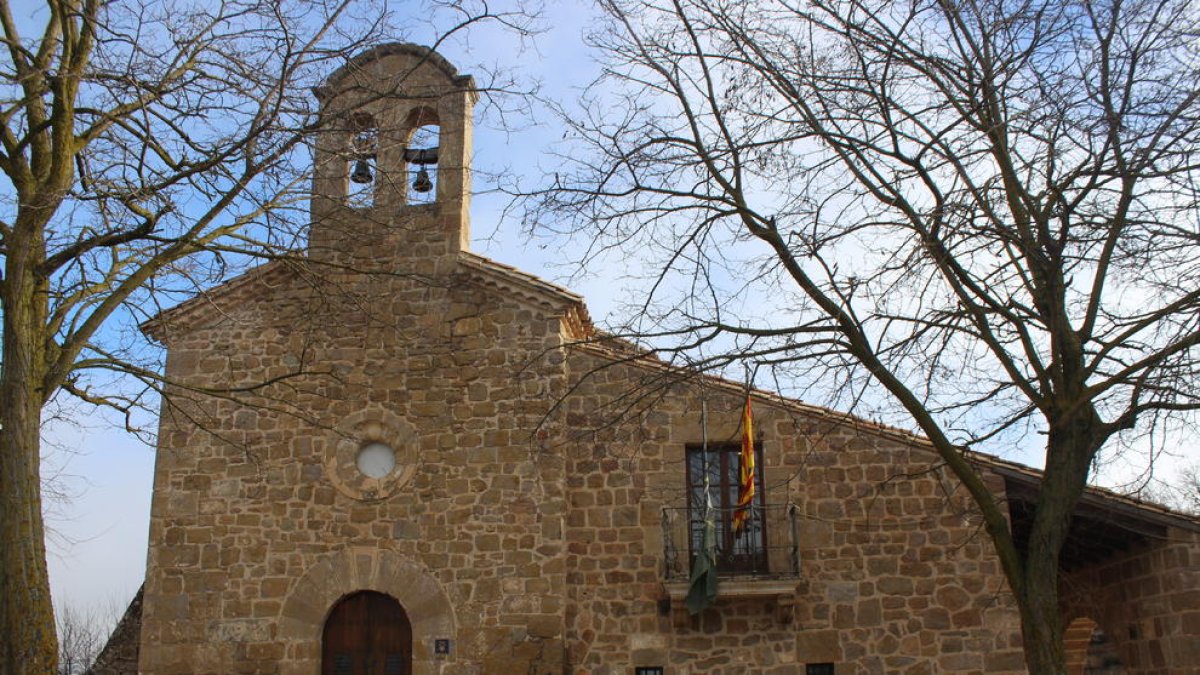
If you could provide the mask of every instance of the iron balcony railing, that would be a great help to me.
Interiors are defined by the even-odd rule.
[[[715,558],[720,575],[731,577],[763,577],[784,578],[799,577],[800,567],[797,505],[790,503],[753,505],[749,520],[736,535],[732,527],[734,508],[712,507],[711,514],[715,527]],[[696,554],[700,550],[705,521],[705,508],[667,507],[662,512],[664,559],[664,576],[666,581],[680,581],[689,579]]]

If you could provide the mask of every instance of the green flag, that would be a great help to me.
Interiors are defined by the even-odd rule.
[[[710,604],[716,600],[718,591],[718,573],[715,554],[716,540],[716,527],[710,502],[705,505],[704,521],[700,544],[695,557],[690,578],[688,594],[685,601],[686,607],[691,615],[697,614]]]

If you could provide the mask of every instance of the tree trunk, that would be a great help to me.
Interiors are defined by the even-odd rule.
[[[22,259],[16,252],[29,249],[14,241],[11,245],[3,290],[3,356],[0,370],[0,490],[0,636],[0,671],[8,675],[48,675],[57,671],[57,643],[46,561],[40,480],[40,416],[45,393],[41,390],[45,359],[44,331],[47,296],[45,284],[38,281],[36,256]]]
[[[1066,675],[1064,629],[1059,598],[1061,550],[1068,536],[1073,512],[1086,486],[1087,477],[1095,451],[1104,440],[1099,418],[1091,405],[1084,405],[1072,416],[1051,420],[1042,485],[1023,565],[1023,577],[1014,588],[1019,600],[1025,656],[1030,673],[1052,675]]]
[[[1041,675],[1067,675],[1063,637],[1063,629],[1058,599],[1058,568],[1047,569],[1037,564],[1027,564],[1026,591],[1020,604],[1023,640],[1027,666],[1030,673]]]

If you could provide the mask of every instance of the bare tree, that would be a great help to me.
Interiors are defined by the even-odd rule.
[[[309,178],[306,139],[317,121],[310,87],[371,43],[402,38],[383,0],[233,0],[198,4],[150,1],[50,0],[33,16],[21,16],[14,4],[0,1],[0,29],[5,37],[0,72],[0,167],[7,182],[0,191],[0,309],[3,315],[2,369],[0,375],[0,625],[0,673],[55,673],[58,653],[46,568],[39,470],[39,428],[45,408],[67,396],[129,414],[147,404],[147,394],[163,387],[156,370],[160,352],[146,352],[134,326],[162,305],[226,277],[258,259],[288,255],[305,237]],[[409,9],[427,20],[436,11],[443,36],[487,20],[520,28],[528,17],[519,7],[498,14],[484,2],[437,0]]]
[[[56,612],[56,624],[59,652],[57,675],[80,675],[91,665],[103,646],[111,626],[103,627],[94,615],[68,605]]]
[[[1200,516],[1200,466],[1193,464],[1180,472],[1177,480],[1171,483],[1177,497],[1175,504],[1180,509]]]
[[[94,664],[124,612],[125,603],[120,601],[116,595],[87,609],[73,604],[62,604],[55,610],[59,652],[58,675],[82,675]]]
[[[1183,512],[1200,516],[1200,464],[1194,463],[1183,467],[1173,476],[1166,478],[1154,476],[1140,480],[1133,486],[1127,486],[1124,491],[1136,498],[1155,503]]]
[[[601,0],[610,22],[592,37],[605,58],[605,74],[591,87],[568,140],[570,158],[549,187],[536,192],[525,218],[532,228],[587,237],[586,261],[602,261],[615,251],[651,271],[643,304],[621,333],[699,368],[721,368],[741,359],[769,366],[801,392],[830,391],[836,404],[871,405],[925,434],[974,499],[1019,606],[1028,667],[1038,674],[1065,673],[1058,598],[1059,558],[1072,512],[1100,452],[1115,451],[1147,433],[1194,422],[1200,403],[1200,203],[1200,54],[1195,45],[1200,18],[1190,0],[760,0]],[[1016,546],[1002,501],[988,489],[966,451],[1008,448],[1036,444],[1044,454],[1044,477],[1027,548]]]

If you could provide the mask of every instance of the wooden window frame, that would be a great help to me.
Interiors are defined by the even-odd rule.
[[[707,445],[708,455],[715,455],[720,463],[719,474],[721,485],[710,485],[715,497],[713,505],[717,510],[717,565],[719,574],[756,575],[769,573],[769,536],[766,513],[766,499],[762,442],[756,442],[754,446],[755,456],[755,490],[748,527],[759,529],[760,541],[744,540],[744,533],[735,538],[732,532],[732,519],[737,502],[741,443],[711,443]],[[685,467],[688,509],[689,567],[693,562],[700,543],[697,533],[698,524],[702,523],[704,504],[696,502],[703,487],[702,475],[693,476],[693,457],[706,451],[702,444],[688,444],[685,448]],[[745,552],[737,552],[740,545]]]

